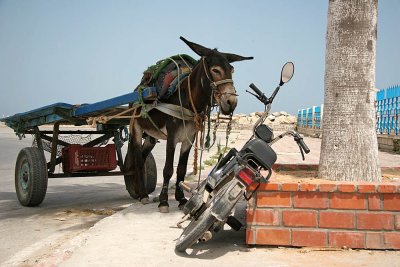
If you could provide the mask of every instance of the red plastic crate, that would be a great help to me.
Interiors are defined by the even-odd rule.
[[[63,169],[64,173],[80,172],[87,171],[87,172],[94,171],[109,171],[114,170],[117,166],[116,153],[115,144],[109,144],[104,147],[86,147],[76,144],[74,144],[69,146],[62,149],[63,165]]]

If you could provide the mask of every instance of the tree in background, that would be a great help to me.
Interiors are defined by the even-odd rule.
[[[319,169],[319,177],[332,180],[362,181],[381,181],[381,174],[378,153],[378,147],[375,126],[376,121],[375,114],[375,72],[377,29],[377,0],[329,0],[328,21],[326,40],[326,66],[325,75],[324,114],[322,124],[322,134],[321,153]]]

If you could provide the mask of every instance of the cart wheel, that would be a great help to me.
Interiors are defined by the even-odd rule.
[[[145,178],[144,182],[146,187],[147,193],[148,194],[152,193],[155,190],[157,182],[157,172],[156,163],[153,155],[150,153],[146,159],[145,163],[144,174]],[[124,175],[124,179],[126,187],[127,190],[131,197],[135,199],[138,199],[139,197],[136,193],[134,187],[134,179],[135,179],[134,175]]]
[[[48,179],[47,172],[47,165],[46,160],[43,153],[39,148],[33,147],[28,147],[22,149],[19,153],[17,159],[15,169],[15,186],[18,199],[20,203],[24,206],[37,206],[43,201],[46,194],[47,188]]]

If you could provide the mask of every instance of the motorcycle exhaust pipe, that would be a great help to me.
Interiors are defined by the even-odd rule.
[[[179,187],[183,190],[188,192],[191,193],[193,189],[188,185],[182,181],[179,183]]]
[[[206,242],[212,238],[212,233],[210,231],[206,231],[203,235],[199,240],[201,241],[199,242]]]

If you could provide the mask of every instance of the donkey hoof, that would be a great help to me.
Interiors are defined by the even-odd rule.
[[[167,206],[162,206],[160,207],[159,208],[159,212],[162,213],[169,213],[169,207]]]
[[[168,202],[164,201],[161,201],[159,205],[158,204],[159,212],[162,213],[169,213],[169,206]]]
[[[179,203],[178,207],[181,211],[182,210],[188,201],[188,200],[184,198],[180,200]]]
[[[143,198],[140,200],[143,205],[149,204],[150,202],[148,196],[147,198]]]

